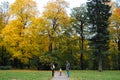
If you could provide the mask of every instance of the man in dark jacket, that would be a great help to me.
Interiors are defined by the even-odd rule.
[[[70,76],[70,64],[67,60],[66,62],[66,68],[68,79]]]
[[[55,66],[53,61],[50,66],[50,67],[52,71],[52,77],[54,77],[54,72]]]

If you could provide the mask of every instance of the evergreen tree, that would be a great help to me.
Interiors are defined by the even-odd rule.
[[[110,8],[110,6],[106,4],[106,1],[100,0],[92,0],[88,2],[87,5],[88,8],[87,9],[88,11],[89,23],[92,24],[91,29],[91,33],[92,31],[94,32],[94,36],[91,38],[92,42],[92,47],[94,47],[95,51],[96,55],[97,53],[98,61],[98,70],[101,71],[102,71],[102,64],[103,54],[102,54],[105,50],[106,52],[108,48],[108,44],[109,36],[108,38],[109,33],[107,27],[108,29],[108,20],[111,14],[110,11],[111,6]]]

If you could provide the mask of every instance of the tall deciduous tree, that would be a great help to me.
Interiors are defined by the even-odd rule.
[[[91,0],[91,1],[87,3],[88,9],[87,8],[88,12],[88,15],[90,20],[89,23],[90,23],[94,26],[92,26],[92,31],[93,29],[95,33],[93,34],[96,35],[92,37],[92,41],[94,48],[95,50],[96,48],[96,52],[98,57],[98,70],[101,71],[102,71],[102,59],[103,55],[102,53],[103,51],[107,51],[108,47],[108,42],[109,38],[107,37],[109,37],[108,26],[108,20],[111,14],[110,11],[111,6],[110,8],[110,6],[105,4],[102,0]]]
[[[80,52],[80,68],[83,70],[85,66],[84,65],[83,55],[85,47],[84,43],[85,37],[85,31],[86,33],[85,29],[86,31],[87,19],[87,11],[85,5],[81,5],[80,7],[73,8],[72,11],[71,16],[73,19],[73,23],[72,24],[73,28],[75,31],[78,36],[79,34],[79,49],[81,49]]]
[[[114,48],[117,49],[119,50],[114,50],[115,53],[116,51],[118,58],[117,57],[118,60],[117,61],[118,69],[120,69],[120,17],[119,19],[120,15],[120,8],[115,8],[117,9],[114,9],[113,13],[109,20],[110,20],[109,30],[111,35],[111,45],[112,43],[114,44],[110,46],[114,46],[113,50]],[[113,48],[111,47],[110,47],[111,49]],[[117,45],[114,45],[115,44]],[[116,46],[116,47],[115,48],[115,46]],[[118,53],[118,51],[119,51],[119,52]]]
[[[62,34],[62,31],[64,27],[68,25],[69,21],[69,18],[66,12],[66,8],[68,7],[68,3],[63,0],[55,0],[53,1],[49,1],[45,7],[43,14],[43,16],[46,20],[47,22],[48,20],[49,24],[46,30],[47,33],[49,38],[49,50],[51,53],[54,49],[56,45],[56,41],[58,40],[54,39],[59,35]]]
[[[8,27],[5,27],[3,31],[2,30],[4,41],[4,43],[7,48],[12,54],[12,59],[15,60],[15,59],[20,60],[21,63],[27,63],[31,57],[34,52],[34,51],[38,50],[38,44],[35,43],[36,37],[33,33],[31,29],[33,20],[36,20],[36,18],[35,18],[37,14],[36,3],[34,1],[30,0],[16,0],[10,7],[10,14],[12,15],[12,19],[7,26]]]

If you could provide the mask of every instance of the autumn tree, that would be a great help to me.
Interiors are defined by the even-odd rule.
[[[114,9],[113,13],[110,18],[109,20],[110,22],[109,29],[110,35],[111,33],[110,46],[110,52],[115,54],[113,55],[116,55],[116,59],[118,60],[115,60],[116,66],[117,64],[117,69],[120,69],[120,17],[119,19],[120,13],[120,8],[115,8],[117,9]],[[114,58],[113,57],[113,59],[114,59]]]
[[[31,29],[33,20],[37,19],[36,18],[37,13],[36,4],[34,1],[30,0],[16,0],[10,7],[10,13],[12,16],[12,20],[8,23],[7,27],[4,28],[2,32],[3,36],[4,43],[7,48],[7,50],[11,52],[12,56],[11,60],[12,59],[14,61],[15,65],[16,66],[19,61],[20,64],[22,69],[23,62],[24,63],[28,63],[29,59],[36,53],[33,52],[38,50],[38,44],[36,44],[34,40],[36,40],[36,36],[32,34],[34,33],[32,31]]]
[[[52,1],[49,1],[45,7],[43,12],[43,16],[47,22],[49,22],[47,27],[46,28],[46,34],[48,34],[49,41],[49,45],[48,48],[49,52],[51,52],[56,49],[54,48],[60,43],[57,43],[57,37],[62,34],[64,27],[66,27],[69,23],[69,18],[66,12],[66,8],[68,7],[68,3],[63,0],[56,0]]]

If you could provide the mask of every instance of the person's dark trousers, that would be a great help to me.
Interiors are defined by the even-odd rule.
[[[52,71],[52,77],[54,77],[54,68]]]

